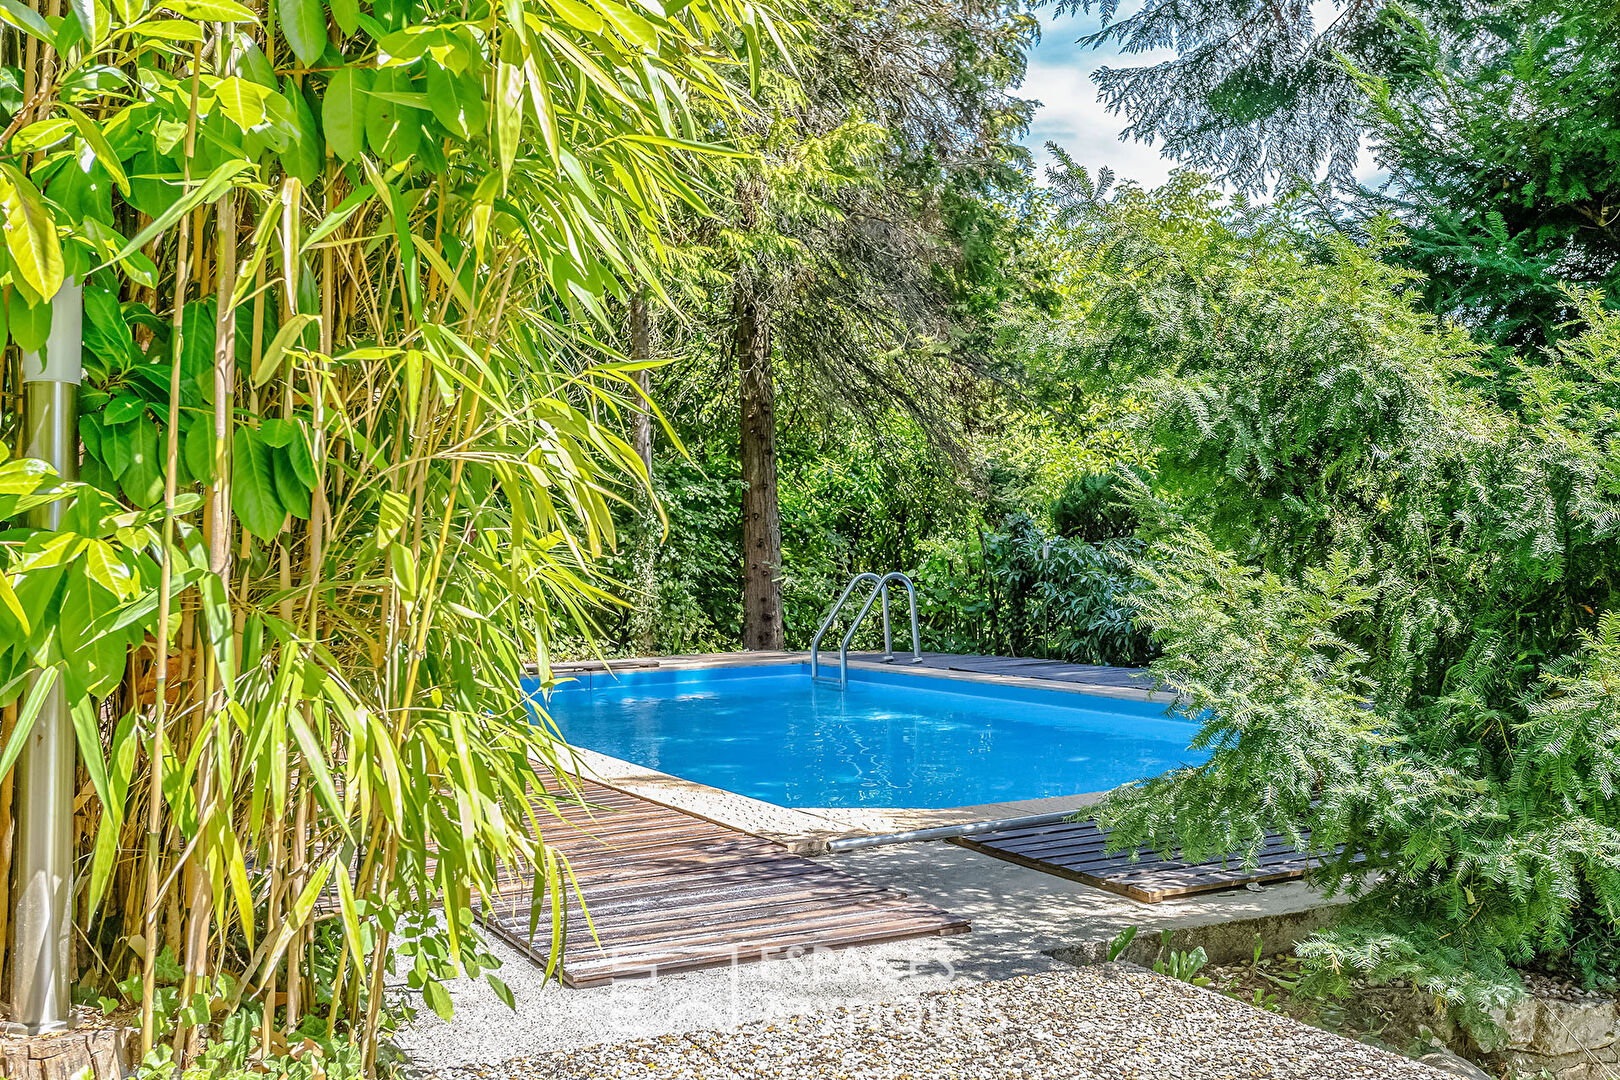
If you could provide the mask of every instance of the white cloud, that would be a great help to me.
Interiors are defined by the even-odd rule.
[[[1020,95],[1041,101],[1025,143],[1034,151],[1037,163],[1037,179],[1044,182],[1044,169],[1050,158],[1043,147],[1048,140],[1059,144],[1079,163],[1095,173],[1099,166],[1111,167],[1118,178],[1134,180],[1151,187],[1163,182],[1176,163],[1160,156],[1159,148],[1138,141],[1119,141],[1119,134],[1128,122],[1124,116],[1111,113],[1099,98],[1089,72],[1101,62],[1089,54],[1071,55],[1054,63],[1031,61]]]

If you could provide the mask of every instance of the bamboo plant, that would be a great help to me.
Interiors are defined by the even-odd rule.
[[[608,301],[657,288],[668,216],[677,204],[702,207],[699,159],[718,152],[694,118],[744,110],[763,47],[781,46],[778,16],[741,0],[471,0],[460,5],[398,0],[275,0],[259,10],[230,0],[0,0],[7,121],[0,142],[7,425],[16,426],[19,350],[39,350],[49,329],[50,299],[68,277],[85,283],[82,482],[64,483],[35,461],[0,459],[0,516],[46,499],[71,501],[67,529],[0,528],[0,703],[5,703],[0,831],[8,824],[10,767],[38,708],[28,677],[59,678],[73,702],[84,780],[76,952],[82,981],[110,1006],[137,1005],[148,1064],[193,1064],[208,1037],[232,1036],[254,1057],[277,1058],[317,1037],[348,1034],[371,1072],[390,956],[435,1009],[449,1011],[442,978],[489,972],[470,911],[512,868],[534,870],[536,906],[567,889],[568,869],[542,843],[551,807],[577,796],[553,733],[529,717],[520,680],[530,664],[545,678],[552,634],[589,628],[592,607],[609,599],[595,562],[615,542],[610,508],[646,482],[642,458],[619,433],[622,417],[646,409],[629,363],[604,345]],[[560,955],[562,924],[536,927]]]

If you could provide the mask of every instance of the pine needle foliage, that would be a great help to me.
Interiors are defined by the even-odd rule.
[[[1332,852],[1316,879],[1359,898],[1348,920],[1303,948],[1325,976],[1355,971],[1416,982],[1476,1022],[1516,992],[1515,967],[1542,966],[1612,985],[1614,944],[1620,937],[1620,810],[1615,781],[1620,745],[1620,616],[1615,609],[1620,324],[1592,294],[1568,295],[1592,328],[1551,351],[1487,369],[1479,342],[1416,306],[1417,279],[1381,257],[1401,238],[1381,224],[1364,247],[1304,228],[1292,208],[1225,205],[1184,176],[1154,195],[1131,186],[1087,212],[1082,235],[1096,256],[1091,303],[1065,355],[1082,381],[1124,388],[1140,405],[1139,432],[1158,448],[1152,489],[1140,484],[1132,500],[1153,546],[1137,567],[1150,586],[1132,599],[1163,653],[1153,666],[1201,729],[1195,745],[1214,751],[1210,761],[1116,793],[1099,812],[1121,846],[1183,847],[1192,857],[1258,853],[1268,831]]]

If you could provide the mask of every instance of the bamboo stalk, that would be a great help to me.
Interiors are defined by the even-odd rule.
[[[163,541],[158,618],[159,638],[157,650],[152,730],[148,751],[149,779],[145,860],[146,868],[141,1030],[142,1059],[151,1051],[155,1036],[154,1006],[156,991],[157,919],[160,905],[160,846],[163,822],[162,803],[163,747],[167,717],[167,691],[169,668],[167,625],[171,610],[178,465],[178,444],[183,318],[187,285],[187,247],[190,241],[191,219],[182,214],[179,224],[179,247],[173,305],[167,440],[165,463]],[[201,70],[201,44],[193,52],[193,74],[185,145],[186,155],[185,177],[189,181],[190,162],[194,153]]]
[[[227,193],[215,203],[218,298],[214,371],[215,415],[215,497],[211,507],[215,524],[210,540],[210,567],[228,593],[231,564],[228,442],[230,434],[232,393],[235,379],[235,314],[230,302],[235,285],[237,227],[233,194]],[[182,1000],[189,1001],[200,980],[206,985],[208,975],[207,952],[212,932],[213,883],[210,875],[195,855],[188,862],[188,923],[183,964]],[[205,751],[200,757],[195,784],[195,798],[200,816],[216,812],[216,764],[213,754]],[[214,683],[205,715],[201,719],[198,737],[213,724],[225,722],[222,714],[230,689],[223,685],[216,660],[209,665]],[[196,1039],[194,1026],[181,1022],[176,1033],[176,1057],[183,1067],[191,1058]]]

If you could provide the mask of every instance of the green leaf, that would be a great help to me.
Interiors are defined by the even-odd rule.
[[[277,12],[284,34],[300,62],[306,66],[314,65],[326,50],[327,42],[325,12],[322,0],[277,0]]]
[[[55,33],[41,16],[20,0],[0,0],[0,20],[55,47],[57,38]]]
[[[111,545],[102,540],[90,539],[86,548],[87,569],[91,579],[121,599],[130,599],[135,596],[138,588],[133,574]]]
[[[503,44],[502,57],[497,67],[496,86],[495,119],[497,157],[503,182],[509,180],[519,145],[522,122],[522,106],[525,83],[523,69],[520,64],[509,61],[507,57],[508,50]]]
[[[194,479],[206,484],[212,482],[213,474],[214,435],[212,417],[200,417],[193,420],[183,433],[183,450],[186,466]]]
[[[366,119],[371,74],[366,68],[344,67],[334,74],[327,87],[322,106],[322,125],[327,143],[334,155],[344,162],[352,162],[360,156],[365,147]]]
[[[107,7],[95,0],[70,0],[70,6],[81,28],[87,43],[93,46],[99,45],[106,37],[110,29],[110,13]]]
[[[471,129],[468,123],[466,113],[459,99],[457,82],[445,68],[430,57],[423,61],[426,92],[430,109],[437,120],[453,135],[464,140],[471,138]]]
[[[453,1006],[448,993],[440,982],[432,979],[424,981],[423,991],[425,999],[429,1005],[442,1021],[449,1022],[453,1019]]]
[[[11,734],[0,757],[0,778],[9,773],[26,744],[33,725],[46,699],[61,675],[59,668],[53,666],[43,670],[35,680],[18,714]]]
[[[266,349],[259,365],[253,373],[252,386],[259,388],[275,374],[287,349],[293,344],[308,325],[319,323],[319,316],[300,313],[292,316],[282,325]]]
[[[154,19],[144,21],[130,28],[130,32],[148,38],[173,41],[199,42],[203,40],[202,28],[198,23],[177,19]]]
[[[50,331],[54,308],[52,304],[44,300],[34,300],[23,296],[21,289],[13,291],[8,308],[10,336],[24,352],[37,353],[44,349]]]
[[[127,258],[144,247],[191,209],[203,202],[214,200],[228,188],[236,175],[252,167],[250,162],[233,157],[217,166],[200,184],[194,185],[159,214],[111,259],[106,261],[98,269]]]
[[[245,133],[263,125],[267,121],[266,99],[276,91],[260,84],[237,76],[230,76],[220,80],[215,89],[216,102],[223,108],[223,114]]]
[[[132,430],[128,468],[118,477],[121,489],[130,501],[141,508],[149,506],[162,499],[164,483],[160,434],[154,421],[144,415],[130,426]]]
[[[285,171],[308,187],[316,183],[321,175],[325,147],[321,131],[308,100],[289,75],[284,81],[282,95],[291,107],[296,135],[289,142],[288,148],[280,156]]]
[[[329,7],[334,21],[344,35],[353,35],[359,27],[361,14],[358,0],[330,0]]]
[[[164,0],[163,6],[186,18],[204,22],[258,22],[257,16],[253,12],[231,0]]]
[[[57,106],[79,131],[79,138],[83,138],[104,168],[126,198],[130,198],[130,175],[123,170],[123,163],[96,122],[66,102],[57,102]]]
[[[302,520],[308,520],[311,516],[312,504],[310,488],[304,484],[292,459],[293,447],[302,445],[302,439],[295,437],[293,442],[273,455],[275,484],[278,496],[291,515]]]
[[[267,542],[271,541],[280,533],[287,511],[277,496],[272,459],[272,450],[251,428],[239,427],[235,432],[231,498],[233,511],[249,533]]]
[[[34,185],[10,164],[0,162],[0,201],[5,207],[6,246],[14,268],[39,300],[51,300],[62,287],[64,265],[54,220]]]

